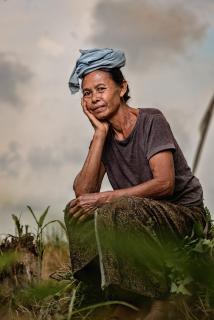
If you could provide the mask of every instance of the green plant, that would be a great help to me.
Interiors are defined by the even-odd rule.
[[[214,320],[214,246],[213,227],[211,223],[209,231],[206,235],[200,226],[195,225],[192,235],[180,241],[175,241],[169,238],[165,245],[160,245],[155,235],[146,232],[142,237],[138,234],[128,238],[126,233],[120,236],[115,244],[113,234],[101,234],[106,240],[106,245],[120,251],[127,262],[133,263],[142,271],[145,267],[158,277],[162,272],[166,272],[171,291],[170,295],[181,315],[180,317],[173,316],[173,320],[180,319],[187,320]],[[132,308],[132,306],[123,301],[109,301],[107,296],[102,300],[99,296],[96,301],[91,298],[94,292],[89,291],[89,298],[87,302],[87,293],[81,290],[79,283],[73,279],[71,270],[65,270],[61,270],[51,275],[52,281],[45,281],[41,279],[35,283],[29,283],[13,292],[10,296],[0,295],[1,309],[7,302],[10,310],[18,315],[7,319],[19,319],[19,315],[25,316],[29,319],[47,320],[81,320],[102,319],[102,312],[108,311],[111,305],[118,304],[123,304]],[[46,221],[49,207],[37,218],[33,210],[28,207],[36,223],[36,234],[29,233],[28,228],[24,230],[20,217],[12,215],[17,229],[17,236],[10,236],[10,240],[6,238],[2,246],[5,250],[9,248],[14,250],[17,245],[25,246],[29,241],[29,237],[33,237],[41,264],[46,246],[59,248],[65,245],[60,241],[61,235],[54,230],[46,237],[47,226],[56,221],[65,231],[65,225],[59,220]],[[9,269],[16,261],[17,257],[15,253],[2,251],[0,257],[0,272],[3,276]],[[48,259],[54,259],[51,253]],[[95,317],[100,311],[101,317]],[[80,237],[85,237],[83,232]]]
[[[49,221],[45,223],[45,220],[47,215],[50,208],[50,206],[48,206],[45,210],[40,216],[41,217],[37,218],[34,212],[30,206],[27,206],[27,207],[32,215],[33,217],[37,227],[35,237],[35,242],[37,250],[39,263],[39,276],[41,279],[42,261],[45,246],[44,241],[44,229],[49,225],[56,222],[57,223],[62,227],[66,234],[66,229],[64,224],[59,220],[56,219],[54,220]]]
[[[21,214],[20,216],[20,217],[19,217],[14,214],[12,214],[12,218],[15,224],[16,232],[18,238],[21,238],[22,237],[24,233],[23,230],[24,226],[21,223]],[[29,226],[27,225],[25,225],[25,234],[28,234],[28,230]]]

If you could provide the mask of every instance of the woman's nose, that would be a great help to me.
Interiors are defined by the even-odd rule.
[[[92,92],[92,102],[97,102],[95,101],[99,100],[99,94],[96,92]]]

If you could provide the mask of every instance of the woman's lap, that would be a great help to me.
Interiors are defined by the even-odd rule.
[[[151,297],[159,297],[164,295],[169,290],[163,267],[161,264],[156,266],[155,272],[151,272],[148,252],[154,255],[159,252],[160,241],[171,235],[181,237],[191,234],[193,225],[196,221],[204,225],[205,221],[202,208],[180,206],[165,202],[132,197],[122,198],[114,202],[105,205],[97,210],[95,228],[93,220],[86,222],[82,228],[75,230],[75,226],[69,225],[68,218],[66,224],[68,229],[72,269],[75,274],[81,275],[87,265],[99,255],[100,261],[101,274],[103,289],[112,286],[118,286],[125,290]]]

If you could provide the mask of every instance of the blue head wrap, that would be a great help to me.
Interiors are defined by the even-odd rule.
[[[87,74],[93,71],[101,68],[105,68],[109,69],[114,68],[119,68],[124,66],[126,61],[124,53],[120,50],[117,49],[115,50],[107,48],[102,49],[98,49],[94,49],[84,50],[80,50],[81,55],[77,61],[74,69],[70,77],[69,82],[69,87],[72,94],[78,92],[80,88],[79,79],[81,79]]]

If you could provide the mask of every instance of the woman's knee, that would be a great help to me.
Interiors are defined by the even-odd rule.
[[[109,219],[120,224],[128,224],[131,226],[137,224],[141,225],[142,224],[147,225],[151,218],[151,211],[147,199],[135,197],[122,197],[114,201],[105,205],[98,209],[98,214],[100,218],[109,221]]]
[[[105,210],[108,209],[114,210],[117,209],[124,209],[131,208],[135,202],[143,202],[143,198],[131,197],[126,197],[124,196],[117,199],[112,201],[112,202],[106,204],[100,208]]]

